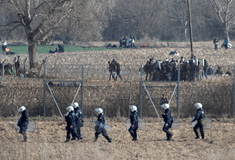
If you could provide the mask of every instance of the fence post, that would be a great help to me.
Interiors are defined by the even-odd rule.
[[[83,98],[84,84],[84,63],[82,66],[82,79],[81,92],[81,108],[83,112]]]
[[[44,64],[44,118],[46,115],[46,64]]]
[[[180,102],[180,63],[179,61],[178,68],[178,80],[177,85],[178,83],[177,96],[177,118],[179,118],[179,114]]]
[[[234,110],[235,100],[235,67],[234,65],[233,76],[233,93],[232,91],[233,95],[233,101],[232,105],[233,109],[233,125],[234,123],[234,116],[235,108]]]
[[[140,114],[141,119],[142,117],[142,95],[143,83],[142,79],[143,69],[143,65],[141,65],[141,75],[140,88],[140,100],[139,104]]]

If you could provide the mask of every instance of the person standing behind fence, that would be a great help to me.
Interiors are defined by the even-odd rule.
[[[160,100],[160,105],[162,105],[166,103],[168,103],[168,102],[167,98],[165,94],[163,94],[163,96]]]
[[[80,128],[83,124],[82,116],[82,112],[80,108],[79,109],[79,104],[76,102],[71,105],[74,107],[75,119],[76,130],[79,137],[79,139],[84,139],[81,137],[81,133]]]
[[[18,132],[22,134],[24,138],[24,142],[27,142],[27,139],[28,137],[26,133],[27,128],[28,124],[28,120],[27,109],[23,106],[21,106],[18,110],[19,113],[22,113],[21,117],[18,121],[17,126],[21,127],[20,128],[20,132]]]
[[[197,129],[200,128],[200,131],[202,139],[204,139],[204,135],[203,124],[202,120],[204,112],[202,110],[202,104],[200,103],[195,103],[194,106],[195,107],[197,108],[197,114],[195,115],[193,120],[192,121],[192,122],[197,121],[196,125],[193,127],[193,129],[195,133],[196,136],[195,139],[199,139],[200,138],[198,133]]]
[[[203,72],[203,68],[202,63],[201,65],[199,61],[198,63],[199,70],[198,73],[198,81],[200,82],[204,81],[202,79]]]
[[[163,131],[166,133],[167,139],[168,140],[170,140],[171,139],[173,135],[169,130],[171,128],[173,121],[172,116],[171,118],[171,113],[169,107],[170,107],[169,104],[166,103],[161,106],[164,110],[165,109],[164,115],[163,113],[162,116],[164,120],[165,123],[163,127]]]
[[[213,41],[213,42],[215,46],[215,50],[218,50],[218,44],[219,40],[215,37]]]
[[[207,80],[208,76],[207,78],[208,66],[209,68],[208,63],[205,59],[204,61],[204,69],[203,67],[204,71],[204,74]]]
[[[137,137],[138,121],[138,116],[137,107],[133,105],[131,105],[130,107],[129,105],[130,112],[131,110],[130,119],[131,125],[129,129],[130,130],[128,130],[132,137],[133,138],[132,141],[137,141]]]

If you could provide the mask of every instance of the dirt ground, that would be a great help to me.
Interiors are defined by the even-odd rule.
[[[177,130],[171,130],[174,134],[172,141],[166,141],[166,136],[162,129],[160,119],[147,120],[146,126],[145,130],[138,130],[138,142],[133,142],[130,135],[126,129],[125,118],[120,121],[111,121],[111,119],[106,119],[106,124],[112,125],[112,129],[109,135],[113,141],[112,143],[108,143],[101,134],[97,142],[93,142],[94,136],[94,131],[89,127],[89,123],[86,122],[86,126],[81,128],[83,140],[78,141],[78,140],[65,143],[66,136],[65,123],[63,119],[55,121],[36,121],[36,128],[34,132],[28,132],[29,138],[28,143],[22,142],[23,138],[14,127],[14,121],[6,121],[2,119],[0,121],[0,160],[11,160],[15,159],[20,160],[25,159],[32,160],[47,159],[51,160],[64,159],[94,160],[99,159],[103,160],[108,159],[120,160],[121,159],[136,159],[140,160],[149,159],[198,159],[215,160],[220,159],[227,160],[231,160],[235,159],[235,126],[232,119],[228,119],[227,121],[216,120],[212,120],[212,129],[205,129],[205,139],[194,140],[195,136],[191,124],[191,119],[180,119],[180,123]]]

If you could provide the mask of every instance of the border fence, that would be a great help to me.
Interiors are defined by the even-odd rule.
[[[144,75],[139,74],[139,66],[121,65],[121,75],[124,80],[122,83],[119,78],[117,82],[109,81],[109,74],[107,66],[95,66],[81,63],[79,64],[63,64],[59,65],[51,64],[47,64],[43,67],[41,72],[44,73],[44,78],[21,78],[10,75],[3,75],[0,88],[1,93],[0,98],[0,116],[6,117],[15,115],[19,106],[24,105],[29,111],[29,115],[34,116],[42,115],[47,116],[60,116],[66,112],[65,108],[75,101],[79,102],[80,106],[83,110],[84,115],[90,116],[94,116],[94,109],[99,107],[103,109],[107,117],[127,117],[130,115],[128,106],[133,104],[139,107],[140,117],[157,117],[154,107],[160,112],[162,111],[158,105],[162,94],[167,94],[169,101],[171,98],[171,108],[173,116],[183,118],[192,116],[195,112],[194,103],[202,102],[205,113],[212,118],[229,118],[234,117],[235,93],[234,67],[230,66],[223,66],[225,71],[230,70],[233,76],[210,75],[207,80],[203,79],[206,83],[192,82],[175,81],[174,83],[165,81],[141,81]],[[142,96],[140,90],[142,84]],[[214,71],[216,66],[213,66]]]

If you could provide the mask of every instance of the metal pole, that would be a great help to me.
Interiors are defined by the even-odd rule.
[[[73,99],[71,104],[73,104],[77,95],[79,90],[81,86],[81,84],[79,84],[79,86]]]
[[[180,108],[179,110],[180,106],[180,62],[178,65],[178,78],[177,87],[178,85],[177,94],[177,118],[179,118],[179,112]]]
[[[140,111],[140,116],[142,119],[142,88],[143,90],[142,86],[143,84],[142,77],[143,69],[143,65],[141,65],[141,75],[140,88],[140,97],[139,102],[140,100],[139,104],[140,102],[139,106],[140,105],[139,107]]]
[[[44,117],[46,117],[46,64],[44,64]]]
[[[186,0],[188,1],[188,7],[189,21],[190,32],[190,36],[191,50],[191,59],[193,59],[193,55],[194,57],[193,52],[193,38],[192,29],[191,16],[190,2],[190,0]]]
[[[234,107],[235,103],[235,67],[234,65],[233,79],[233,93],[232,91],[233,95],[233,101],[232,105],[233,109],[233,125],[234,123],[234,117],[235,111]]]
[[[143,84],[143,85],[147,94],[148,95],[153,106],[157,114],[157,115],[159,119],[160,117],[157,110],[151,97],[150,94],[149,94],[147,89],[144,83]]]
[[[82,66],[82,80],[81,93],[81,109],[83,112],[83,98],[84,84],[84,63]]]

